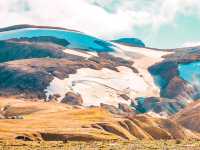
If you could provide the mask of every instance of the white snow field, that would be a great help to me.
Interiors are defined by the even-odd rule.
[[[78,70],[76,74],[69,75],[69,78],[65,78],[63,81],[55,77],[46,90],[46,96],[58,94],[62,96],[58,99],[61,101],[64,97],[66,93],[70,91],[81,95],[84,101],[83,104],[85,106],[92,106],[90,105],[98,106],[102,103],[112,105],[117,107],[119,103],[131,104],[131,100],[133,100],[139,96],[159,96],[159,89],[154,83],[153,77],[150,74],[147,69],[150,66],[162,60],[163,55],[169,54],[169,52],[165,52],[148,49],[121,45],[122,44],[115,44],[118,48],[116,52],[109,53],[111,54],[129,60],[133,60],[134,62],[133,66],[139,70],[139,74],[133,72],[130,68],[123,66],[118,67],[119,72],[114,71],[106,68],[100,70],[96,70],[88,68],[82,68]],[[68,50],[68,49],[64,52],[68,53],[81,56],[87,58],[93,56],[97,56],[97,54],[92,52],[81,52],[74,50]],[[131,98],[129,100],[125,100],[119,95],[125,94]]]

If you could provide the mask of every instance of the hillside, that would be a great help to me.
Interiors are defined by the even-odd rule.
[[[108,41],[97,38],[78,31],[55,27],[26,25],[19,25],[0,29],[0,90],[1,118],[0,122],[1,130],[1,139],[19,139],[52,141],[57,140],[78,140],[89,141],[108,140],[161,139],[199,139],[198,120],[193,127],[187,124],[188,120],[197,121],[192,112],[197,113],[196,109],[191,108],[191,103],[199,99],[199,62],[200,58],[199,47],[165,50],[149,48],[145,47],[144,43],[133,38],[131,42],[140,42],[143,46],[127,43],[127,40],[113,41]]]
[[[190,132],[184,128],[172,121],[167,119],[157,118],[146,115],[128,116],[113,115],[102,108],[91,108],[75,107],[65,104],[61,104],[52,102],[44,103],[46,102],[29,101],[21,99],[11,98],[0,98],[0,103],[2,107],[9,105],[9,106],[4,113],[6,117],[13,116],[23,116],[23,119],[13,120],[1,120],[0,124],[1,134],[0,139],[9,139],[13,140],[16,139],[39,140],[51,141],[68,140],[92,141],[113,140],[121,139],[122,140],[132,140],[137,138],[142,139],[177,139],[198,138],[197,133]]]

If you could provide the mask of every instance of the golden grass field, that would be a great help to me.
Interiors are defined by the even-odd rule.
[[[114,115],[101,108],[87,108],[75,107],[64,104],[60,104],[55,102],[48,102],[24,100],[25,99],[10,98],[0,97],[0,109],[7,105],[10,105],[9,109],[6,111],[6,115],[9,116],[21,115],[24,119],[0,119],[0,150],[56,150],[124,150],[149,150],[153,149],[158,150],[200,150],[200,143],[198,139],[198,133],[194,133],[178,126],[172,122],[143,116],[128,119],[121,116]],[[174,140],[154,140],[157,139],[163,139],[167,139],[174,138]],[[186,138],[190,136],[190,140]],[[183,140],[178,140],[179,137]],[[162,128],[162,124],[165,128]]]

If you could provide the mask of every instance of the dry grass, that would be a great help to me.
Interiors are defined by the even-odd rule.
[[[71,106],[65,104],[61,104],[53,102],[42,102],[26,101],[14,98],[0,98],[0,106],[2,107],[9,104],[10,106],[6,113],[9,115],[22,115],[25,119],[0,119],[0,140],[13,140],[20,137],[27,138],[34,141],[67,141],[95,141],[118,140],[135,140],[137,136],[137,138],[147,139],[178,138],[182,139],[186,137],[194,138],[199,136],[191,132],[186,133],[184,128],[178,126],[169,120],[165,120],[157,118],[153,118],[145,116],[137,116],[126,118],[119,116],[115,116],[111,114],[105,110],[100,108],[74,108]]]
[[[100,131],[96,129],[92,128],[86,128],[89,124],[100,122],[114,122],[115,120],[109,113],[104,110],[99,108],[81,109],[73,108],[70,106],[64,104],[60,104],[53,102],[43,103],[45,102],[39,102],[27,101],[17,100],[14,98],[4,99],[6,98],[0,98],[0,103],[2,107],[8,104],[11,106],[7,112],[8,115],[22,115],[25,119],[15,120],[4,119],[0,120],[0,139],[15,139],[16,136],[23,135],[30,137],[34,134],[44,133],[63,134],[75,135],[82,136],[92,136],[95,140],[100,138],[105,140],[108,139],[115,139],[119,138],[117,136],[104,131]],[[85,128],[82,127],[85,126]],[[35,140],[35,138],[32,139]]]
[[[135,140],[131,142],[114,141],[106,142],[66,142],[68,143],[60,142],[33,142],[13,141],[0,141],[0,150],[154,150],[200,150],[200,142],[196,141],[180,141],[178,144],[177,142],[172,140],[170,141],[166,141],[162,140],[160,141],[140,140]]]

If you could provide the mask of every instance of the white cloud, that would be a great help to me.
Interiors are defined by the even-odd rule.
[[[182,45],[184,47],[189,47],[200,46],[200,41],[196,42],[187,42]]]
[[[80,30],[91,34],[100,35],[110,35],[117,34],[125,32],[130,32],[133,25],[133,21],[129,15],[129,11],[122,11],[120,10],[113,14],[106,11],[102,8],[98,6],[92,4],[85,0],[62,0],[56,1],[44,0],[0,0],[0,20],[3,20],[0,25],[1,27],[10,25],[26,23],[33,24],[45,25],[60,26]]]
[[[162,24],[167,23],[173,23],[177,13],[185,13],[187,12],[192,13],[196,7],[200,7],[199,0],[134,0],[67,0],[56,0],[58,1],[50,0],[0,0],[0,13],[1,27],[10,25],[27,23],[30,24],[46,25],[59,26],[80,30],[87,33],[107,38],[112,38],[121,35],[132,35],[134,32],[134,27],[147,25],[156,29]],[[113,7],[113,12],[108,11],[106,8],[110,8]]]

